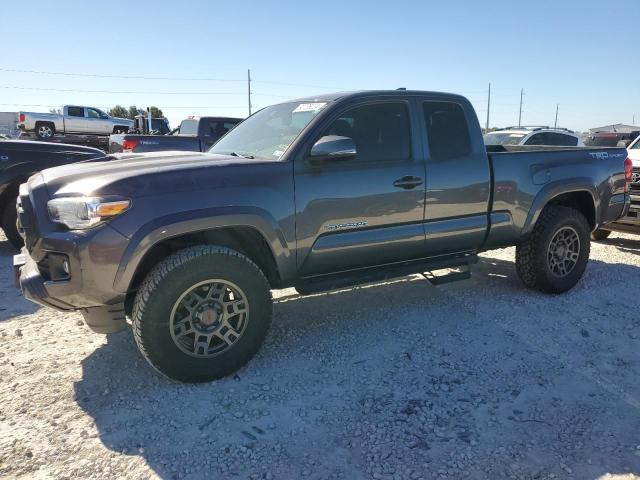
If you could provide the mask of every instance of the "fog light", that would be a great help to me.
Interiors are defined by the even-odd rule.
[[[55,281],[68,280],[70,277],[70,262],[67,255],[58,253],[48,253],[46,257],[46,263],[42,266],[46,265],[46,272],[49,279]]]

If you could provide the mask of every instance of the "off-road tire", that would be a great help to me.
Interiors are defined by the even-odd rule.
[[[24,244],[23,240],[18,232],[17,225],[17,211],[16,211],[15,202],[7,205],[1,215],[0,222],[2,229],[10,244],[17,249],[20,249]]]
[[[551,205],[544,208],[532,232],[527,239],[516,247],[516,270],[521,281],[529,288],[548,293],[562,293],[572,288],[581,278],[588,262],[590,250],[590,226],[582,213],[572,208],[556,205]],[[579,255],[575,265],[571,271],[562,277],[555,276],[550,269],[548,258],[548,251],[550,243],[558,231],[564,227],[570,227],[577,233],[580,243]]]
[[[156,371],[171,379],[183,382],[207,382],[224,377],[238,370],[252,358],[261,346],[271,324],[272,312],[272,300],[269,282],[258,266],[245,256],[229,248],[203,245],[183,249],[171,255],[155,266],[142,283],[135,298],[132,315],[134,338],[143,356]],[[172,309],[179,297],[192,286],[211,278],[226,280],[240,287],[245,294],[249,307],[249,313],[244,333],[229,349],[214,357],[197,358],[182,351],[173,340],[170,325]]]
[[[36,122],[35,127],[35,131],[36,137],[42,140],[47,140],[51,138],[55,135],[55,127],[53,123],[47,122]],[[45,131],[51,133],[49,134],[45,134]]]
[[[609,237],[612,232],[608,230],[597,229],[591,233],[591,239],[595,241],[601,241],[605,240]]]

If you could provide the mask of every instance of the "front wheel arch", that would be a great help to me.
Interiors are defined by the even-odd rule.
[[[277,288],[281,283],[280,273],[272,251],[265,237],[256,229],[252,227],[222,227],[213,229],[191,232],[165,239],[154,244],[147,250],[136,266],[135,272],[127,289],[127,304],[131,306],[136,290],[150,271],[159,263],[169,256],[182,249],[198,245],[218,246],[232,249],[244,255],[256,264],[264,273],[273,288]]]

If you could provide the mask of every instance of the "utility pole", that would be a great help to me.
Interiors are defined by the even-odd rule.
[[[633,114],[633,118],[632,125],[635,125],[635,114]]]
[[[558,118],[559,103],[558,105],[557,103],[556,110],[555,121],[554,128],[557,128]]]
[[[248,69],[247,73],[247,77],[248,85],[247,83],[248,89],[248,109],[249,115],[250,117],[252,112],[251,93],[251,80],[250,69]]]
[[[488,97],[487,110],[486,127],[485,132],[488,132],[489,130],[490,109],[491,93],[491,83],[489,83],[488,90]]]
[[[522,126],[521,125],[522,110],[523,102],[523,88],[521,89],[520,102],[519,114],[518,127]]]

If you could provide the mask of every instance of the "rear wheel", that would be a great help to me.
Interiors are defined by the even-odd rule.
[[[53,124],[46,122],[37,122],[35,130],[37,137],[44,140],[49,139],[54,136],[55,130]]]
[[[590,250],[589,225],[583,214],[576,210],[565,206],[551,205],[544,209],[529,238],[516,247],[516,267],[519,277],[527,287],[549,293],[562,293],[572,288],[582,277],[588,261]]]
[[[252,358],[262,344],[271,322],[272,304],[269,284],[263,273],[250,259],[231,249],[212,246],[198,246],[182,250],[166,258],[149,273],[139,290],[134,303],[132,316],[134,336],[140,351],[156,370],[167,377],[184,382],[206,382],[226,376],[236,371]]]
[[[7,205],[2,213],[0,226],[1,226],[10,244],[19,250],[24,244],[23,240],[18,232],[17,225],[17,211],[16,211],[15,202]]]
[[[611,232],[611,231],[607,230],[597,229],[591,233],[591,239],[597,241],[602,241],[606,239],[610,236]]]

